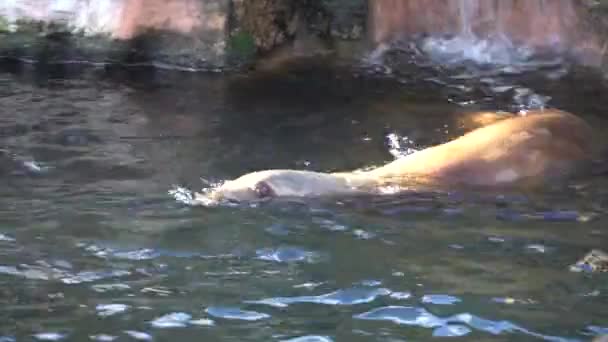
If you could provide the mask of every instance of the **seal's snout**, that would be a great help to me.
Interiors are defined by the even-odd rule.
[[[278,196],[277,195],[275,191],[268,183],[264,181],[261,181],[256,183],[253,189],[259,200],[260,199],[268,199],[274,197]]]

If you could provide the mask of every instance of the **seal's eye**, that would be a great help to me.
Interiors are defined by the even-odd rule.
[[[258,198],[262,199],[265,198],[274,197],[275,195],[274,191],[272,189],[267,183],[262,181],[263,182],[259,182],[255,185],[254,190]]]

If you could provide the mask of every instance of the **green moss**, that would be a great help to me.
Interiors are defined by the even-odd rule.
[[[246,60],[253,58],[257,51],[257,50],[254,38],[250,33],[244,31],[240,31],[235,33],[229,38],[228,43],[228,51],[229,55],[235,58]]]
[[[8,32],[9,30],[9,22],[5,17],[1,16],[0,17],[0,32]]]

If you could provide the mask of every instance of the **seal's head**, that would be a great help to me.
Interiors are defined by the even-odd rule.
[[[276,196],[275,191],[267,181],[270,175],[269,172],[254,172],[224,183],[222,185],[210,192],[209,196],[213,201],[243,202],[260,201],[269,199]]]
[[[247,174],[234,180],[228,181],[209,193],[207,197],[212,200],[218,202],[249,202],[262,201],[278,197],[285,198],[292,198],[315,197],[337,194],[352,193],[357,191],[349,178],[340,175],[296,170],[267,170]]]

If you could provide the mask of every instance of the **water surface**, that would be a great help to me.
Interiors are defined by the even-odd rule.
[[[291,168],[332,171],[380,165],[401,154],[445,141],[464,133],[458,122],[462,112],[482,109],[515,110],[547,105],[573,111],[592,123],[598,133],[598,146],[605,143],[606,84],[591,71],[571,68],[561,62],[524,70],[475,70],[462,66],[447,69],[395,52],[393,63],[359,66],[303,64],[271,74],[220,74],[186,73],[138,68],[63,66],[45,67],[18,63],[5,65],[0,75],[0,177],[0,306],[0,340],[300,341],[424,341],[457,336],[470,341],[541,340],[558,341],[585,340],[608,329],[606,276],[571,273],[567,267],[593,248],[606,247],[608,197],[605,177],[581,177],[542,192],[489,194],[457,192],[417,193],[336,202],[272,203],[256,207],[193,208],[177,201],[167,193],[178,186],[196,190],[256,169]]]

